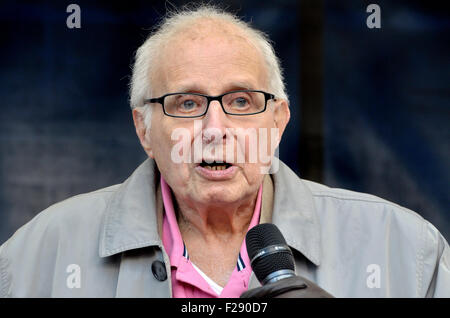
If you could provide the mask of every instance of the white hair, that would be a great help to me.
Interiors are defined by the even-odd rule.
[[[132,109],[139,107],[144,106],[143,113],[145,125],[149,128],[151,120],[151,109],[148,104],[144,105],[144,100],[155,96],[151,96],[152,88],[153,65],[157,65],[156,59],[163,46],[171,40],[172,36],[185,28],[190,27],[197,21],[203,19],[212,19],[228,23],[240,29],[249,41],[261,52],[267,68],[268,80],[268,90],[278,98],[284,99],[288,102],[288,97],[285,88],[281,66],[270,40],[266,34],[251,27],[249,23],[243,21],[235,15],[213,6],[203,4],[193,8],[185,7],[180,10],[169,12],[167,15],[139,48],[136,53],[135,58],[130,86],[130,105]]]

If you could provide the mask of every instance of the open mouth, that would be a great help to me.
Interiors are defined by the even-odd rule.
[[[203,160],[200,164],[201,167],[211,170],[225,170],[232,166],[231,164],[224,162],[215,162],[207,163],[207,162]]]

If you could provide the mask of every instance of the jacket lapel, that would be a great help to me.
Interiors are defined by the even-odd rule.
[[[171,296],[171,287],[170,266],[168,258],[163,248],[158,229],[159,224],[156,210],[162,210],[161,203],[157,198],[159,192],[157,190],[159,173],[153,160],[148,159],[135,170],[135,171],[119,188],[113,195],[107,205],[107,210],[103,221],[99,244],[99,256],[105,258],[122,252],[116,291],[116,297],[147,297],[154,298]],[[167,275],[167,280],[159,281],[152,272],[152,265],[156,260],[164,263]]]
[[[320,227],[313,200],[312,194],[301,179],[282,162],[279,161],[279,169],[276,173],[266,176],[264,180],[263,187],[261,214],[260,223],[272,223],[278,226],[290,247],[300,253],[316,266],[320,265],[321,257],[321,240]],[[249,282],[249,289],[256,288],[261,286],[254,273],[252,272]],[[300,263],[301,259],[296,259],[296,263]],[[297,275],[299,275],[298,268],[296,268]]]
[[[162,244],[158,232],[158,224],[156,214],[156,181],[159,176],[155,164],[153,160],[147,159],[144,163],[139,166],[135,171],[118,189],[113,195],[108,203],[102,226],[102,230],[100,236],[99,253],[100,257],[107,257],[127,250],[150,246],[161,246]]]
[[[291,170],[286,165],[280,161],[279,166],[279,171],[273,175],[274,187],[274,197],[272,223],[278,226],[280,230],[283,234],[289,246],[293,248],[302,254],[310,261],[317,266],[321,263],[321,237],[319,221],[311,192],[302,180]]]

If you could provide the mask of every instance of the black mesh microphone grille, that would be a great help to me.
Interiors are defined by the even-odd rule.
[[[283,236],[277,227],[273,224],[267,223],[263,223],[252,228],[246,235],[246,242],[247,250],[250,260],[262,249],[272,245],[286,245],[286,242]],[[261,281],[269,275],[269,274],[279,270],[286,269],[294,270],[294,259],[291,253],[287,251],[281,251],[276,253],[272,254],[256,259],[252,265],[253,270],[259,281]]]
[[[250,260],[258,253],[260,249],[264,248],[271,245],[286,244],[286,242],[283,236],[279,230],[274,224],[268,223],[264,223],[256,226],[250,229],[246,235],[246,245]]]
[[[261,282],[270,274],[280,270],[287,269],[294,271],[294,260],[291,254],[287,252],[278,252],[261,258],[257,260],[253,263],[252,268],[258,280]]]

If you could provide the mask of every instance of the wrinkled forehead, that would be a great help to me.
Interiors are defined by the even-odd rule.
[[[237,27],[228,23],[219,22],[211,20],[205,20],[177,31],[162,46],[159,52],[155,71],[152,77],[153,86],[155,91],[173,90],[176,83],[184,80],[188,81],[190,77],[203,80],[211,85],[225,85],[224,81],[241,81],[254,82],[247,88],[264,89],[267,85],[267,75],[266,68],[262,54],[255,44],[250,41],[248,35]]]

